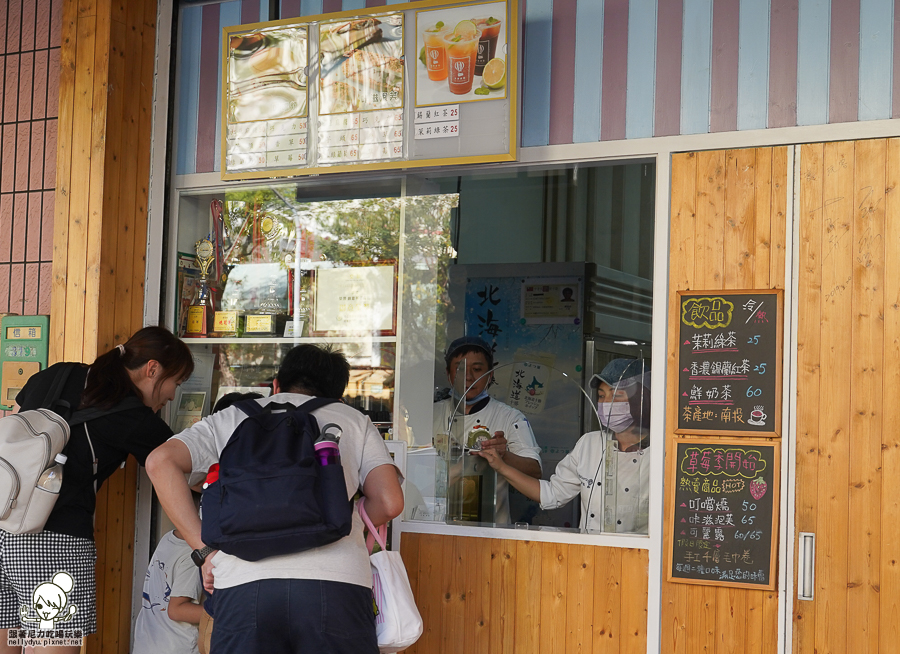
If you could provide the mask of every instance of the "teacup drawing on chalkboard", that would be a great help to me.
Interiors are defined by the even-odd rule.
[[[764,425],[766,420],[767,416],[763,411],[763,406],[755,406],[748,421],[748,424],[757,425],[757,426]]]

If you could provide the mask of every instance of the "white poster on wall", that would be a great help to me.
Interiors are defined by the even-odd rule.
[[[314,330],[319,335],[361,333],[391,335],[395,334],[396,312],[396,295],[395,291],[396,269],[392,264],[376,266],[358,266],[339,268],[321,268],[316,271],[315,290]]]

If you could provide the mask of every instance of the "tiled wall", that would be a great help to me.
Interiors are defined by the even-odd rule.
[[[57,118],[61,14],[62,0],[8,0],[0,4],[0,151],[0,313],[47,314],[50,309],[51,268],[55,195]]]

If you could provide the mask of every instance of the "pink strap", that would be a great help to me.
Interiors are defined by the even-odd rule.
[[[361,497],[357,504],[360,515],[369,532],[367,539],[367,548],[370,554],[374,548],[373,540],[379,544],[382,550],[387,550],[386,542],[387,534],[387,525],[382,525],[376,529],[365,511],[364,506],[365,497]]]

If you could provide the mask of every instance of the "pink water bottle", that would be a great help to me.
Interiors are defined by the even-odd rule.
[[[322,427],[320,439],[314,444],[315,452],[321,466],[333,465],[341,463],[340,454],[338,444],[342,431],[340,427],[332,422]]]
[[[336,442],[328,440],[320,440],[314,444],[317,457],[321,466],[340,464],[340,455],[338,445]]]

